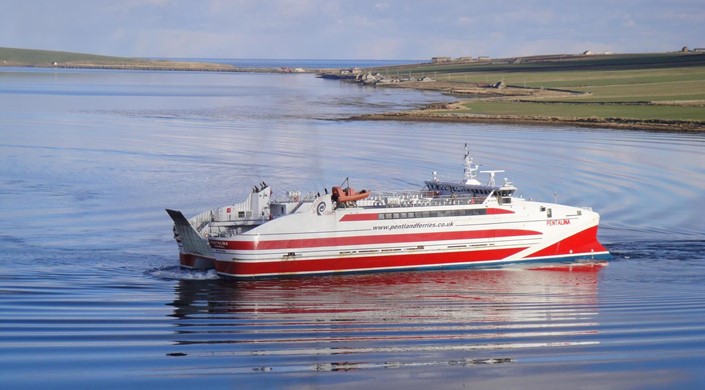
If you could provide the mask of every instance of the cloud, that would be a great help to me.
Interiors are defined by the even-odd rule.
[[[633,51],[675,50],[674,45],[702,46],[702,38],[705,34],[705,11],[700,0],[676,0],[664,3],[647,0],[560,2],[541,0],[474,2],[457,1],[415,2],[396,0],[359,0],[354,2],[338,0],[283,0],[279,1],[213,0],[194,2],[183,0],[128,0],[108,3],[80,0],[48,1],[5,0],[2,8],[13,11],[0,13],[0,45],[43,49],[77,51],[111,55],[142,56],[263,58],[385,58],[426,59],[436,55],[486,55],[494,57],[590,50]]]

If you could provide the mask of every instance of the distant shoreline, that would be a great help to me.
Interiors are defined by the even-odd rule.
[[[0,48],[0,68],[7,67],[54,69],[90,69],[113,70],[255,73],[316,73],[320,77],[359,83],[370,87],[399,88],[438,92],[459,99],[453,103],[438,103],[424,109],[354,116],[348,120],[382,120],[472,123],[507,123],[655,131],[705,132],[705,52],[679,52],[612,55],[551,55],[502,59],[434,58],[433,62],[401,65],[381,65],[373,68],[325,69],[277,67],[241,67],[226,63],[113,57],[76,53],[6,48]]]
[[[469,123],[498,123],[653,131],[690,132],[705,132],[705,52],[681,52],[616,55],[557,55],[489,60],[445,59],[441,62],[385,69],[379,72],[350,71],[339,74],[326,74],[321,77],[383,88],[405,88],[427,91],[434,91],[456,98],[456,102],[434,104],[423,109],[354,116],[349,120],[382,120]]]
[[[108,70],[129,70],[152,71],[182,71],[205,72],[222,72],[226,73],[230,72],[251,73],[294,73],[293,71],[288,71],[277,68],[244,68],[225,64],[205,63],[186,63],[170,62],[163,64],[154,63],[118,64],[30,64],[6,63],[0,63],[0,68],[5,67],[55,69],[85,69]],[[317,73],[322,70],[314,70],[304,69],[295,73]]]
[[[687,132],[705,132],[705,122],[699,121],[657,120],[643,120],[623,118],[570,118],[543,116],[497,115],[456,113],[457,106],[473,99],[462,99],[453,103],[441,103],[433,104],[425,109],[383,113],[379,114],[366,114],[349,117],[345,120],[376,121],[442,122],[461,123],[481,123],[492,124],[496,123],[532,125],[565,126],[574,126],[584,128],[608,128],[622,130],[664,131]],[[288,73],[276,68],[242,68],[231,65],[210,63],[185,63],[169,62],[160,64],[150,63],[120,64],[58,64],[54,65],[0,64],[0,67],[11,67],[53,69],[78,69],[152,71],[217,72],[226,73]],[[391,85],[387,87],[407,88],[417,90],[434,91],[448,94],[442,84],[428,83],[413,83],[407,86]],[[298,73],[319,73],[323,70],[307,70]]]
[[[16,67],[58,69],[92,69],[115,70],[166,71],[232,72],[288,73],[310,73],[324,71],[328,69],[311,69],[295,68],[274,65],[270,67],[250,66],[237,66],[225,63],[204,61],[197,59],[159,59],[116,57],[78,53],[0,47],[0,67]]]

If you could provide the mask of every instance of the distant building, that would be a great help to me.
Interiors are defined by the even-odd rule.
[[[583,55],[611,55],[614,53],[609,51],[599,52],[595,52],[588,50],[581,53]]]
[[[479,56],[477,59],[477,61],[482,62],[488,62],[490,61],[490,57],[486,56]]]
[[[452,61],[451,57],[433,57],[432,59],[432,63],[436,64],[439,63],[443,63],[450,62]]]
[[[361,69],[356,67],[357,68],[352,68],[344,69],[340,70],[340,74],[348,75],[349,74],[358,75],[362,73],[362,71]]]

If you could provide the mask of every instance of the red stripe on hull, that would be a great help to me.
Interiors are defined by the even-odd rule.
[[[215,262],[216,269],[219,274],[242,277],[271,275],[316,273],[327,272],[350,272],[375,269],[379,270],[399,268],[409,268],[440,265],[454,266],[470,263],[501,260],[513,255],[525,249],[525,247],[514,248],[479,250],[467,252],[451,252],[428,254],[410,254],[383,256],[347,257],[313,260],[290,260],[271,262],[253,262],[219,261]]]
[[[343,216],[340,220],[341,222],[358,221],[363,221],[378,220],[379,218],[378,214],[376,213],[372,214],[368,213],[364,214],[347,214]]]
[[[215,259],[213,258],[205,257],[197,255],[184,253],[179,253],[180,266],[183,267],[193,269],[210,269],[214,268]]]
[[[339,237],[308,239],[274,240],[258,241],[229,241],[214,239],[209,242],[211,246],[218,249],[239,250],[265,250],[299,248],[326,247],[358,245],[383,244],[418,242],[482,239],[501,237],[510,237],[540,235],[538,231],[515,229],[497,229],[492,230],[446,232],[403,234],[386,234],[363,236]]]
[[[604,252],[608,252],[597,240],[597,226],[593,226],[574,235],[566,238],[556,243],[527,256],[527,258],[545,257],[549,256],[568,255],[581,253]]]
[[[515,212],[511,210],[498,208],[488,208],[487,210],[487,214],[489,215],[508,214],[514,214]]]

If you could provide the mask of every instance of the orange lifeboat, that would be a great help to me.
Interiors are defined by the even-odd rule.
[[[370,191],[364,190],[357,192],[353,189],[348,187],[344,189],[338,186],[332,187],[332,200],[343,203],[355,201],[367,198],[370,194]]]

